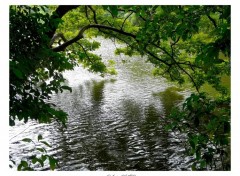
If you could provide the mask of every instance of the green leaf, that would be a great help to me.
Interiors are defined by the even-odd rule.
[[[33,169],[29,167],[25,167],[24,169],[23,167],[23,171],[33,171]]]
[[[35,149],[43,153],[47,151],[43,148],[37,148]]]
[[[195,144],[191,139],[189,142],[192,148],[195,149]]]
[[[13,119],[9,118],[9,125],[11,126],[15,126],[15,121]]]
[[[42,168],[44,166],[44,162],[40,159],[38,158],[34,158],[33,160],[32,158],[32,163],[35,164],[37,163],[35,162],[39,162]]]
[[[61,86],[62,89],[65,89],[70,91],[71,92],[72,92],[72,88],[68,86]]]
[[[38,161],[41,165],[43,167],[44,166],[44,162],[40,159],[38,159]]]
[[[196,163],[192,164],[192,170],[195,171],[196,171]]]
[[[201,152],[199,147],[196,151],[196,159],[199,160],[201,156]]]
[[[216,59],[213,61],[217,64],[220,64],[226,61],[223,60],[221,59]]]
[[[108,60],[108,64],[109,66],[113,66],[117,63],[113,60]]]
[[[22,166],[23,168],[22,164],[19,164],[17,168],[18,171],[21,171]]]
[[[187,38],[187,33],[183,33],[182,38],[184,42]]]
[[[51,145],[50,145],[45,141],[39,141],[49,147],[51,147]]]
[[[22,166],[24,167],[28,167],[28,163],[27,162],[22,160],[21,163]]]
[[[200,163],[200,167],[202,168],[206,167],[206,161],[204,160],[203,159]]]
[[[37,158],[36,157],[32,159],[32,163],[35,164],[37,162]]]
[[[18,78],[23,79],[23,75],[21,71],[18,69],[13,69],[14,74],[18,77]]]
[[[40,133],[38,136],[38,141],[43,139],[42,135]]]
[[[110,10],[112,14],[112,15],[116,17],[118,15],[118,11],[117,6],[109,6]]]
[[[41,156],[43,162],[48,158],[44,155]]]
[[[57,160],[52,157],[49,156],[49,162],[51,170],[54,170],[55,169],[57,164]]]
[[[108,9],[108,6],[106,5],[102,5],[103,9],[106,10]]]
[[[22,141],[27,142],[31,142],[33,141],[29,138],[25,138],[23,139],[22,140]]]

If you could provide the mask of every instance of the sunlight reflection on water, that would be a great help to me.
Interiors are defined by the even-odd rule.
[[[162,78],[158,77],[154,78],[150,72],[153,67],[150,63],[146,63],[144,58],[135,57],[129,58],[125,56],[114,56],[115,45],[109,40],[98,39],[101,43],[102,47],[94,53],[101,54],[104,60],[113,59],[117,62],[116,69],[119,75],[102,77],[96,74],[89,72],[81,67],[76,67],[74,71],[66,71],[63,76],[67,79],[66,83],[73,88],[72,94],[66,91],[61,94],[54,94],[51,101],[69,114],[68,125],[68,129],[64,129],[55,122],[48,124],[37,124],[33,122],[26,124],[18,123],[15,127],[10,127],[9,134],[10,138],[27,128],[29,128],[10,141],[10,154],[18,163],[21,157],[28,159],[35,152],[28,152],[33,146],[17,141],[25,137],[31,137],[36,139],[38,134],[42,134],[44,139],[51,143],[53,147],[48,150],[49,154],[54,156],[59,159],[60,168],[56,170],[183,170],[188,169],[192,159],[184,156],[184,148],[178,135],[164,131],[164,118],[167,108],[161,98],[153,95],[164,91],[171,85]],[[185,97],[189,95],[189,91],[179,91]],[[40,168],[37,164],[36,169],[48,170],[48,167]],[[121,59],[128,60],[124,64]],[[184,140],[184,135],[180,136]]]

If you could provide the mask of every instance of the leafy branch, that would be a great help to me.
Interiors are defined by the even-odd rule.
[[[61,45],[56,47],[52,49],[55,52],[64,51],[65,48],[79,40],[83,38],[83,34],[86,30],[91,28],[104,29],[113,30],[111,31],[117,32],[124,35],[134,38],[136,37],[136,36],[132,34],[121,30],[113,27],[97,24],[89,24],[91,25],[84,26],[84,27],[80,29],[79,33],[75,37],[70,40],[67,41]]]
[[[40,152],[41,154],[40,156],[34,155],[30,157],[30,160],[20,160],[22,161],[18,164],[17,169],[19,171],[30,171],[34,170],[34,166],[38,163],[42,166],[40,167],[44,167],[45,163],[45,162],[47,159],[51,170],[54,170],[58,164],[58,162],[54,157],[47,154],[47,149],[46,151],[45,147],[37,147],[37,143],[32,140],[33,139],[27,138],[22,139],[23,142],[32,143],[33,143],[35,147],[34,148],[33,150]],[[51,148],[51,146],[48,142],[44,141],[42,135],[38,135],[37,140],[39,146],[39,143]],[[11,160],[13,164],[16,164],[16,162],[11,159]],[[14,167],[12,166],[10,165],[10,167]],[[11,158],[11,156],[9,157]]]

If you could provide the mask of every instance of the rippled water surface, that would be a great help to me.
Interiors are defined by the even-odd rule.
[[[74,71],[65,72],[64,75],[67,80],[66,84],[72,87],[72,93],[67,91],[60,94],[55,94],[50,101],[54,103],[59,107],[69,114],[67,128],[61,127],[58,123],[46,124],[38,124],[34,122],[30,122],[27,124],[19,123],[9,129],[10,140],[9,145],[11,157],[18,162],[22,158],[27,159],[34,154],[31,150],[35,147],[32,143],[28,144],[18,141],[26,137],[37,138],[38,134],[42,134],[44,139],[49,142],[53,147],[47,151],[49,154],[56,157],[59,161],[59,166],[56,170],[155,170],[159,171],[164,170],[184,170],[188,169],[192,159],[184,156],[184,148],[181,140],[185,138],[176,134],[167,132],[163,129],[166,124],[164,121],[165,115],[173,105],[181,102],[185,97],[189,95],[188,91],[179,90],[177,91],[161,77],[154,78],[151,73],[152,65],[145,62],[145,58],[137,57],[129,58],[125,56],[114,56],[115,44],[109,40],[98,39],[101,43],[102,47],[94,53],[100,54],[105,60],[112,59],[116,61],[116,69],[119,75],[113,76],[107,76],[103,78],[96,74],[90,73],[81,67],[77,67]],[[43,168],[36,165],[36,170],[48,170],[47,165]]]

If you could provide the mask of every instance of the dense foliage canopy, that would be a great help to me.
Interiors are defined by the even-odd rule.
[[[64,85],[63,71],[72,69],[77,65],[81,64],[91,71],[98,72],[102,75],[116,73],[112,66],[103,62],[101,57],[91,52],[99,47],[100,43],[93,41],[95,37],[101,36],[112,39],[125,44],[123,48],[117,48],[115,54],[147,56],[149,61],[154,64],[153,74],[161,75],[171,81],[175,81],[181,84],[191,84],[195,91],[185,102],[182,109],[174,109],[169,118],[168,130],[179,130],[188,134],[189,154],[195,156],[196,161],[191,169],[218,169],[214,164],[215,160],[222,162],[221,170],[230,170],[230,93],[228,88],[223,85],[222,78],[230,76],[230,6],[118,6],[80,6],[10,6],[10,112],[9,119],[10,125],[14,125],[17,118],[26,122],[30,119],[34,119],[40,122],[50,122],[53,118],[65,125],[67,114],[61,110],[54,108],[55,105],[48,102],[53,92],[57,93],[66,89],[71,91],[70,87]],[[207,84],[215,89],[222,95],[217,98],[213,99],[202,91],[202,87]],[[20,168],[30,169],[25,162]]]

